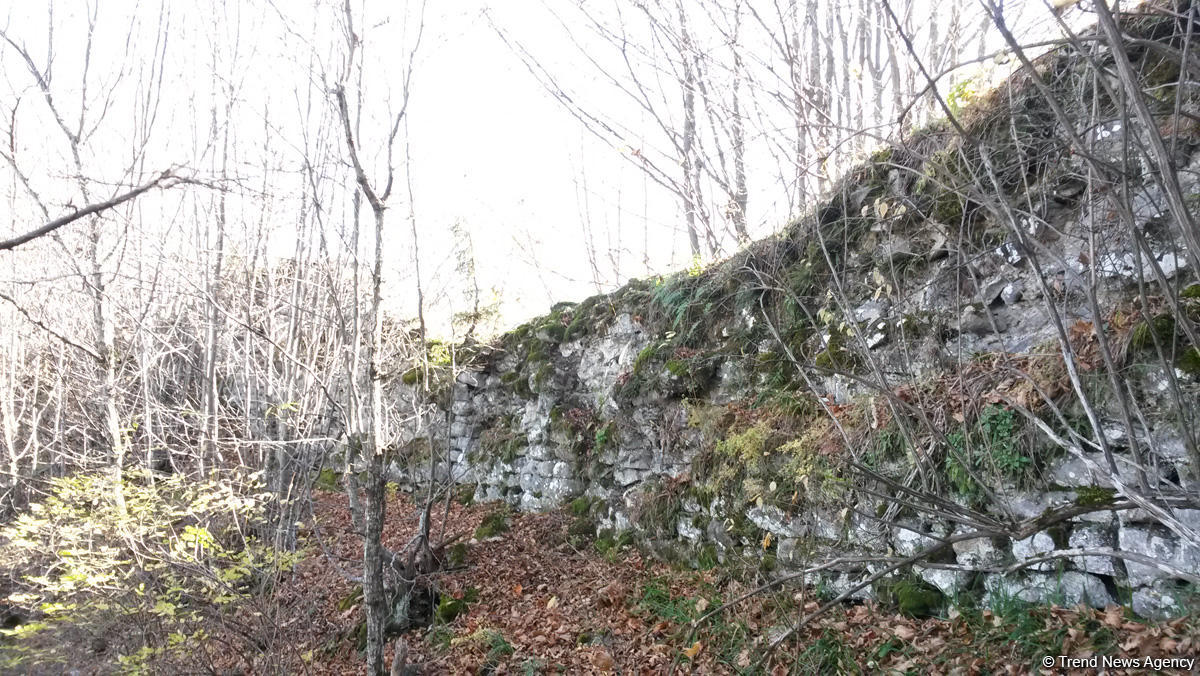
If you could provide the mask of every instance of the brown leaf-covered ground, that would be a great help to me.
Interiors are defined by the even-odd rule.
[[[473,600],[450,622],[408,635],[409,662],[423,673],[666,673],[675,665],[680,673],[1064,673],[1040,669],[1042,657],[1048,655],[1145,657],[1186,656],[1200,653],[1200,621],[1188,617],[1168,623],[1142,623],[1115,607],[1106,610],[1014,607],[995,611],[950,612],[953,618],[910,619],[874,604],[846,605],[829,612],[764,660],[764,646],[799,616],[818,607],[813,593],[796,588],[754,598],[718,615],[691,635],[691,621],[752,587],[717,570],[684,571],[645,558],[630,546],[602,557],[586,539],[569,535],[573,517],[567,512],[510,515],[508,532],[476,542],[470,534],[498,505],[452,505],[445,532],[465,535],[466,562],[436,576],[442,594]],[[363,665],[353,637],[363,611],[353,594],[355,587],[336,568],[353,575],[359,567],[360,544],[351,532],[343,495],[325,492],[317,495],[314,520],[306,530],[310,554],[275,592],[272,600],[281,609],[275,644],[281,646],[278,665],[290,671],[318,674],[359,673]],[[402,496],[393,502],[385,538],[391,547],[403,547],[416,528],[416,510]]]

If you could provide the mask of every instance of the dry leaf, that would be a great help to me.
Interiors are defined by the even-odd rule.
[[[592,654],[590,661],[595,668],[601,671],[607,672],[612,670],[614,666],[614,658],[605,651],[600,651]]]
[[[709,604],[708,600],[702,596],[695,604],[695,608],[698,613],[702,613],[708,608]]]
[[[557,596],[552,596],[547,602],[545,606],[547,610],[551,610],[555,608],[559,605],[559,601]]]
[[[683,651],[685,656],[689,659],[694,659],[701,651],[703,647],[701,641],[696,641],[691,647]]]
[[[750,666],[751,662],[749,649],[743,649],[739,654],[736,662],[736,666],[743,668]]]
[[[513,595],[519,597],[523,594],[523,587],[520,583],[512,586]]]
[[[906,641],[913,639],[916,635],[916,631],[911,627],[904,625],[894,627],[893,632],[897,638]]]
[[[1111,628],[1118,628],[1123,624],[1122,609],[1120,606],[1110,605],[1105,608],[1104,615],[1104,623]]]

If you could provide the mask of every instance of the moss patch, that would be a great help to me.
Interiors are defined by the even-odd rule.
[[[507,510],[500,510],[485,516],[477,528],[474,533],[474,538],[480,540],[496,536],[509,530],[508,514]]]

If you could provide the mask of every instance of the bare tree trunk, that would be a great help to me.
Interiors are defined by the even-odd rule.
[[[683,7],[681,2],[678,6],[682,34],[680,60],[683,73],[682,88],[682,100],[684,121],[681,136],[682,201],[689,244],[693,258],[700,258],[701,252],[697,223],[698,201],[700,197],[696,191],[696,184],[693,178],[696,160],[694,149],[696,138],[696,117],[695,102],[696,76],[691,63],[690,42],[688,38]]]
[[[226,192],[223,188],[217,193],[215,242],[211,243],[205,254],[213,261],[205,267],[206,287],[206,329],[204,347],[204,428],[202,435],[201,463],[212,462],[215,468],[221,464],[218,456],[219,420],[218,362],[221,358],[219,347],[223,314],[219,307],[221,283],[223,271],[226,223]],[[216,107],[212,109],[211,129],[213,134],[222,133],[223,137],[219,173],[222,183],[226,183],[228,176],[229,133],[229,110],[227,106],[223,132],[219,132]],[[232,96],[228,105],[232,106]]]
[[[408,78],[411,74],[412,60],[420,43],[423,16],[405,73],[403,106],[395,118],[388,141],[388,162],[385,186],[381,193],[375,190],[362,164],[344,87],[341,83],[335,88],[334,95],[345,143],[359,192],[371,208],[374,227],[374,250],[369,308],[371,330],[363,350],[363,360],[367,364],[368,402],[351,443],[365,459],[365,504],[362,508],[363,566],[363,591],[367,637],[366,652],[367,672],[372,676],[382,676],[385,672],[386,629],[389,616],[388,588],[384,565],[387,552],[381,541],[386,510],[386,488],[384,455],[386,451],[380,359],[383,327],[382,298],[383,240],[387,203],[393,186],[392,145],[404,119],[408,96]],[[345,11],[348,44],[347,77],[354,66],[359,37],[355,34],[350,6],[347,1]],[[349,492],[357,493],[352,480]],[[351,385],[352,390],[360,386],[356,380]],[[360,90],[362,70],[359,66]]]
[[[731,48],[733,59],[733,79],[731,87],[731,130],[734,172],[734,193],[733,224],[739,240],[744,243],[751,239],[747,227],[748,194],[745,164],[745,131],[740,98],[740,88],[744,70],[739,45],[741,18],[741,1],[734,4],[734,27],[731,39]]]

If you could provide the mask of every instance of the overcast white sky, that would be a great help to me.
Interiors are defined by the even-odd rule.
[[[489,8],[496,23],[531,47],[552,71],[571,76],[571,85],[603,101],[606,91],[585,68],[572,39],[587,41],[586,35],[566,33],[543,3],[533,0],[510,1],[462,0],[427,4],[425,40],[418,55],[408,125],[416,216],[428,289],[438,290],[453,276],[450,225],[464,224],[473,236],[482,287],[500,292],[511,322],[541,312],[554,300],[577,299],[636,277],[686,266],[689,258],[677,201],[654,187],[617,151],[595,140],[541,89],[492,29],[483,12]],[[164,54],[162,100],[146,170],[186,161],[200,172],[211,168],[211,105],[229,91],[236,91],[234,172],[257,185],[265,157],[280,171],[296,173],[308,131],[333,112],[323,92],[340,67],[340,4],[307,0],[175,2],[108,0],[100,3],[87,99],[93,119],[102,108],[109,110],[83,161],[87,170],[120,182],[137,131],[128,122],[145,93],[146,72],[156,52]],[[37,59],[47,59],[47,27],[53,27],[53,90],[68,118],[78,115],[86,13],[95,3],[67,0],[51,5],[40,0],[0,0],[0,24]],[[24,172],[52,204],[66,202],[52,198],[73,173],[61,136],[39,105],[39,95],[24,65],[8,46],[0,51],[0,114],[17,122],[13,145]],[[363,28],[368,60],[363,148],[382,148],[388,105],[398,99],[404,35],[392,3],[367,2]],[[406,191],[402,189],[388,225],[389,291],[395,307],[406,308],[412,299]],[[750,225],[757,236],[765,235],[785,220],[768,185],[754,184]],[[8,166],[0,166],[0,175],[15,195],[7,228],[17,232],[40,217],[25,200]],[[300,179],[276,189],[272,218],[279,219],[276,250],[290,252],[288,191],[299,193]],[[178,219],[177,206],[161,196],[138,207],[143,218]],[[1045,16],[1041,2],[1010,2],[1009,13]],[[592,234],[602,260],[598,277],[590,266],[585,232]],[[433,310],[465,309],[457,288]],[[257,218],[258,206],[242,204],[240,218]],[[165,48],[161,46],[160,15],[170,21]],[[945,3],[930,2],[916,11],[944,12]],[[630,113],[627,125],[634,130],[650,123]],[[343,202],[331,215],[348,217]]]

